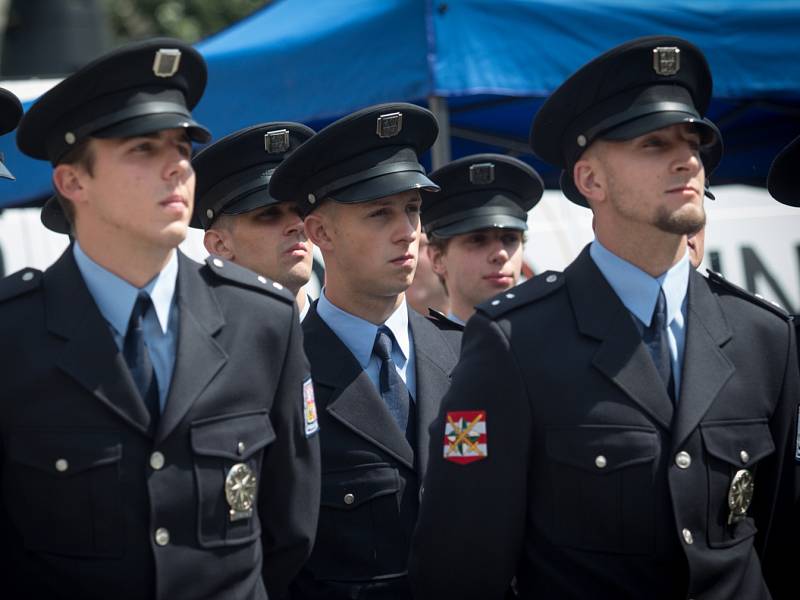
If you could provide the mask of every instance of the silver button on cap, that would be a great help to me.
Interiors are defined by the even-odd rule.
[[[149,464],[153,470],[158,470],[162,469],[165,463],[165,458],[164,454],[158,451],[154,451],[150,456]]]
[[[679,468],[683,469],[687,469],[691,464],[691,456],[686,451],[681,451],[676,454],[675,459],[675,463]]]
[[[244,442],[240,441],[239,441],[237,445],[237,452],[240,456],[241,455],[245,452],[246,446]]]
[[[742,462],[743,463],[747,463],[750,459],[749,454],[746,450],[742,450],[740,453],[740,458]]]
[[[60,458],[55,461],[55,467],[58,472],[65,472],[68,470],[69,466],[68,462],[66,459]]]
[[[596,467],[602,469],[606,467],[607,465],[607,460],[605,456],[603,455],[598,455],[595,459],[595,463]]]
[[[156,544],[160,546],[166,546],[170,541],[170,534],[167,528],[158,528],[155,532],[154,537]]]
[[[687,528],[683,528],[682,531],[682,535],[685,542],[687,544],[691,545],[694,541],[692,532]]]
[[[352,505],[353,504],[355,500],[355,496],[351,493],[346,493],[343,499],[344,503],[348,505]]]

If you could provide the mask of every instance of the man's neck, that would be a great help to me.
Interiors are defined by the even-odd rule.
[[[475,310],[474,306],[455,297],[451,297],[450,309],[450,313],[454,315],[463,322],[466,323],[473,314],[474,314]]]
[[[605,248],[620,258],[632,264],[653,277],[659,277],[677,263],[685,256],[687,249],[686,236],[666,233],[659,230],[654,232],[652,228],[643,232],[633,228],[624,233],[616,234],[602,228],[598,225],[595,232],[598,240]]]
[[[304,309],[308,301],[306,290],[305,286],[301,286],[295,295],[296,302],[298,310],[301,314]]]
[[[334,283],[328,281],[325,288],[326,298],[337,307],[351,314],[359,317],[376,325],[382,325],[394,312],[404,300],[404,292],[394,296],[383,296],[379,297],[356,293],[338,288]]]

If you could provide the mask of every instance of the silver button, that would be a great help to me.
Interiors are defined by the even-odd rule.
[[[26,282],[31,281],[34,277],[34,273],[30,271],[26,271],[22,276],[22,280]]]
[[[165,458],[163,454],[158,451],[154,451],[150,456],[149,462],[152,469],[157,470],[162,469],[165,463]]]
[[[241,455],[245,452],[246,446],[244,442],[240,441],[239,441],[237,445],[237,452],[240,456]]]
[[[504,296],[508,299],[513,299],[515,296],[516,295],[512,293],[508,293]]]
[[[750,459],[749,453],[745,450],[740,451],[740,458],[742,462],[743,463],[747,463]]]
[[[209,219],[213,219],[214,215],[214,211],[211,209],[207,209],[206,214],[207,218]]]
[[[69,466],[68,462],[66,459],[60,458],[55,461],[55,466],[56,470],[60,472],[64,472],[68,470]]]
[[[687,544],[691,545],[694,541],[692,532],[689,529],[685,528],[682,531],[682,535],[685,542]]]
[[[587,138],[582,134],[577,136],[577,140],[576,140],[579,147],[585,147],[587,143]]]
[[[265,284],[267,283],[267,279],[264,277],[260,275],[257,278],[260,283]]]
[[[492,306],[496,306],[500,304],[500,300],[494,299],[491,303]]]
[[[274,288],[279,289],[277,290],[282,290],[283,288],[282,284],[281,284],[277,282],[273,282],[272,284]]]
[[[602,469],[606,467],[607,465],[607,460],[605,456],[603,455],[598,455],[595,459],[595,463],[596,467]]]
[[[214,266],[221,268],[224,266],[224,262],[220,259],[218,258],[214,258],[212,262],[213,262]]]
[[[343,499],[344,503],[348,505],[352,505],[353,504],[355,500],[355,496],[351,493],[346,493]]]
[[[675,463],[679,468],[683,469],[687,469],[691,464],[691,456],[686,451],[681,451],[676,454],[675,459]]]
[[[166,546],[170,541],[170,534],[167,528],[158,528],[155,532],[154,537],[156,544],[160,546]]]
[[[66,143],[70,145],[73,145],[76,141],[76,137],[74,133],[70,132],[66,132],[64,138]]]
[[[308,201],[310,204],[314,204],[316,202],[316,198],[314,194],[313,193],[309,193],[308,196]]]
[[[550,274],[552,275],[548,275],[545,280],[548,283],[552,283],[556,281],[557,281],[557,276],[554,274]]]

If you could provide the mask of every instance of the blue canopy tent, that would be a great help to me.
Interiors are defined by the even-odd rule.
[[[797,33],[800,29],[800,2],[793,0],[668,0],[657,3],[640,0],[278,0],[197,46],[209,64],[209,85],[195,114],[218,138],[245,125],[271,120],[297,120],[318,128],[349,111],[378,102],[405,100],[430,105],[441,121],[443,131],[433,153],[433,164],[478,151],[510,152],[531,162],[554,187],[558,175],[531,156],[527,143],[530,121],[544,98],[574,70],[604,50],[639,35],[672,34],[690,39],[706,53],[715,79],[711,118],[721,126],[727,150],[713,181],[763,184],[770,162],[779,149],[800,131],[800,66],[796,57]],[[15,148],[13,136],[3,138],[0,147],[18,182],[0,185],[0,208],[43,199],[50,191],[49,165],[23,157]]]

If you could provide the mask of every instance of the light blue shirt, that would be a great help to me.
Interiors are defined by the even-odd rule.
[[[351,352],[375,386],[380,391],[380,360],[372,353],[379,326],[349,313],[332,304],[327,298],[323,289],[317,304],[317,311],[320,317],[331,329]],[[416,396],[413,342],[409,329],[407,304],[403,301],[399,307],[389,317],[384,324],[391,331],[395,341],[392,350],[392,357],[398,373],[405,383],[413,400]]]
[[[155,373],[158,386],[160,406],[163,411],[173,374],[178,335],[178,308],[175,296],[178,268],[177,252],[173,252],[172,257],[162,271],[142,288],[150,296],[154,309],[147,312],[143,325],[144,339]],[[76,240],[73,247],[74,256],[79,270],[101,314],[107,322],[117,346],[121,352],[130,318],[139,289],[99,265],[87,256]]]
[[[590,255],[598,268],[627,309],[645,325],[649,327],[660,289],[664,290],[667,308],[668,339],[671,357],[676,400],[679,396],[686,333],[686,301],[690,269],[691,269],[688,253],[660,277],[654,278],[634,265],[618,257],[603,246],[598,240],[594,240],[590,247]]]

